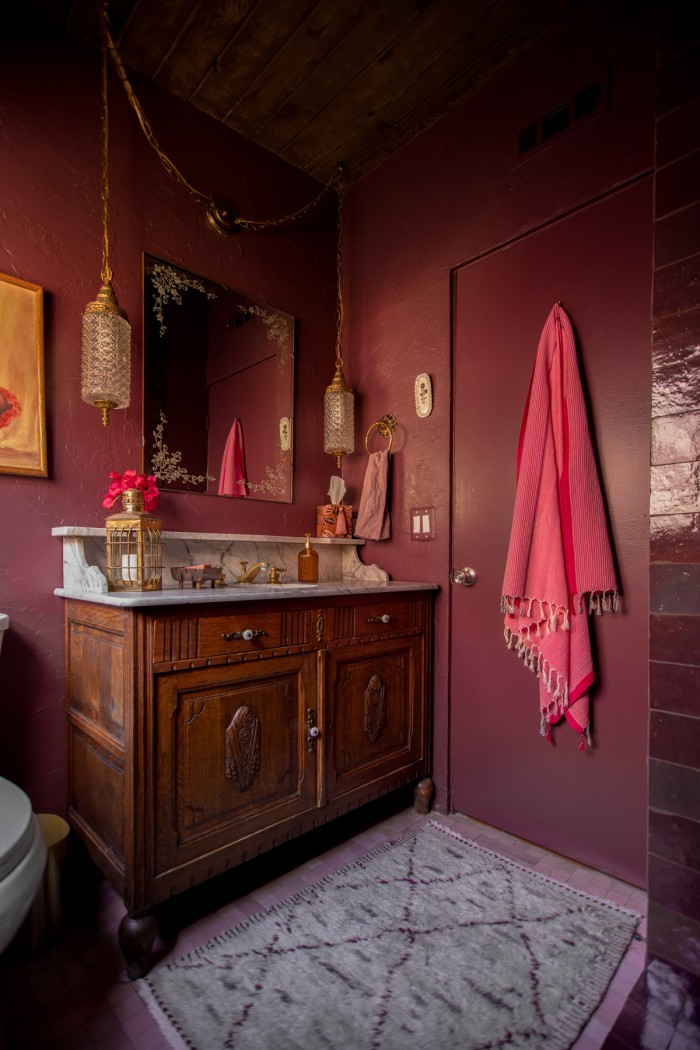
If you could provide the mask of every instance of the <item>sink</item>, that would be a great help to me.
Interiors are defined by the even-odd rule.
[[[231,583],[229,587],[233,590],[244,590],[247,592],[267,592],[284,591],[292,589],[303,589],[316,587],[319,584],[304,582],[291,581],[273,584],[271,583],[259,583],[255,582],[249,583]]]

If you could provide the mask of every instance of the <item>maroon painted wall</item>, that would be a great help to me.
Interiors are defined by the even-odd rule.
[[[47,380],[51,474],[48,481],[0,476],[0,604],[13,619],[2,657],[0,771],[29,789],[36,808],[62,811],[64,783],[62,609],[50,592],[60,579],[60,543],[49,536],[53,524],[102,524],[101,499],[108,470],[134,465],[140,454],[140,254],[146,250],[223,281],[298,316],[295,499],[291,506],[226,500],[197,495],[168,497],[159,507],[166,527],[299,533],[308,529],[309,510],[322,498],[333,465],[321,452],[320,404],[334,333],[332,225],[321,215],[317,223],[226,240],[204,222],[200,206],[162,172],[119,93],[113,91],[113,260],[117,293],[134,326],[133,408],[116,414],[108,432],[102,429],[97,412],[79,399],[80,314],[98,288],[100,258],[98,65],[95,54],[76,43],[45,39],[35,21],[24,40],[5,27],[0,48],[0,196],[3,212],[0,270],[43,285],[47,292]],[[348,193],[345,210],[346,294],[345,366],[348,379],[357,389],[357,454],[344,463],[351,496],[357,506],[366,460],[363,453],[365,430],[388,410],[397,415],[392,493],[393,539],[369,545],[363,560],[376,561],[398,578],[437,580],[443,588],[436,610],[434,764],[440,808],[449,805],[448,601],[445,593],[450,565],[450,272],[462,263],[640,175],[653,165],[653,3],[608,5],[594,0],[575,22],[403,149]],[[201,188],[230,197],[244,214],[260,217],[296,208],[315,188],[302,176],[137,79],[135,83],[164,147]],[[611,66],[611,112],[519,166],[516,147],[518,131]],[[409,509],[428,504],[435,507],[435,541],[418,545],[409,539]],[[428,420],[416,418],[413,401],[413,378],[424,370],[433,376],[435,408]],[[647,800],[633,796],[627,801],[634,814]],[[646,592],[646,579],[629,581],[640,596]],[[648,365],[648,347],[635,350]]]
[[[697,2],[665,3],[659,25],[659,60],[656,138],[656,218],[654,236],[652,467],[651,482],[651,546],[649,832],[649,951],[700,975],[700,360],[700,62],[700,20]]]
[[[450,708],[448,694],[450,530],[450,411],[465,412],[478,389],[454,397],[450,387],[450,270],[646,173],[653,167],[654,34],[653,5],[595,3],[588,5],[581,16],[383,164],[348,193],[344,242],[346,246],[348,381],[359,389],[357,435],[361,447],[367,427],[386,412],[394,412],[399,423],[394,440],[392,500],[393,537],[389,543],[369,543],[364,560],[376,560],[397,577],[435,580],[442,586],[436,609],[434,762],[438,808],[448,808]],[[517,153],[518,131],[610,71],[610,105],[608,113],[556,138],[522,164]],[[643,664],[647,658],[647,508],[636,505],[629,526],[635,529],[637,554],[625,588],[634,596],[635,642],[619,658]],[[638,769],[637,791],[618,784],[636,829],[643,828],[645,745],[643,732],[635,734],[634,755],[627,760]],[[420,544],[410,540],[410,507],[435,506],[435,541]],[[414,378],[425,370],[433,376],[434,410],[428,419],[418,419],[414,406]],[[617,698],[637,725],[646,721],[647,697],[636,692]],[[648,442],[649,414],[645,405],[636,429],[617,435],[621,442]],[[348,480],[357,503],[365,465],[359,456],[348,461]],[[650,346],[621,344],[618,354],[638,357],[648,382]],[[643,859],[626,876],[645,884]],[[515,747],[507,757],[517,783],[518,751]],[[649,297],[637,303],[641,316],[650,318]],[[619,872],[624,861],[611,855],[607,867]],[[483,456],[489,456],[489,435],[483,434]],[[493,405],[493,426],[498,428],[499,408]],[[508,288],[503,288],[503,309],[508,309]],[[507,369],[508,361],[496,361],[493,367]],[[451,775],[461,776],[457,758]],[[642,843],[635,856],[645,857]]]
[[[226,237],[209,225],[203,207],[165,173],[141,132],[121,86],[111,75],[110,108],[111,257],[118,300],[131,319],[133,338],[132,407],[114,414],[108,430],[103,428],[98,410],[80,401],[81,312],[99,291],[101,254],[99,53],[33,18],[28,30],[17,17],[16,24],[4,23],[0,43],[0,271],[39,284],[45,289],[45,341],[50,475],[45,479],[0,475],[0,609],[11,617],[0,660],[0,772],[28,790],[37,811],[65,811],[63,607],[52,590],[61,584],[62,541],[51,537],[51,527],[63,524],[102,525],[105,514],[101,505],[110,471],[141,466],[141,256],[144,250],[238,289],[255,300],[269,303],[297,317],[297,392],[295,493],[292,505],[191,494],[163,496],[158,511],[166,529],[303,535],[311,526],[333,463],[322,451],[322,397],[332,371],[335,341],[335,224],[328,206],[293,227]],[[314,197],[319,185],[194,110],[134,78],[135,88],[161,144],[199,190],[230,198],[244,216],[261,219],[291,212]]]

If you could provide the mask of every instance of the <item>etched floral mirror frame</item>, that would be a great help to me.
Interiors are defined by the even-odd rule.
[[[160,490],[220,495],[221,478],[229,478],[226,488],[235,497],[277,502],[292,502],[293,460],[294,318],[289,314],[144,252],[143,263],[143,370],[144,472],[156,475]],[[222,460],[228,443],[230,463],[244,461],[245,486],[233,485]]]

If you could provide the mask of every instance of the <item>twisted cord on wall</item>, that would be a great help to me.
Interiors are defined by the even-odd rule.
[[[186,178],[161,149],[142,108],[134,93],[116,47],[110,30],[107,3],[104,3],[102,9],[102,33],[105,44],[113,61],[130,103],[136,114],[138,121],[147,140],[158,156],[166,172],[178,181],[199,201],[208,205],[212,202],[212,198],[202,193],[190,184]]]
[[[330,189],[336,188],[340,197],[340,177],[343,165],[338,165],[338,170],[313,199],[295,211],[272,219],[253,219],[239,216],[230,203],[203,193],[191,184],[175,164],[161,148],[142,107],[132,88],[111,33],[107,0],[101,7],[101,28],[103,39],[103,47],[107,48],[140,126],[149,144],[158,156],[165,171],[185,188],[199,202],[205,205],[210,219],[222,232],[235,232],[241,229],[264,229],[284,224],[300,218],[313,208]]]
[[[336,368],[342,369],[342,335],[344,316],[344,309],[342,293],[342,195],[338,187],[337,196],[337,282],[336,337]],[[336,176],[339,181],[343,173],[343,167],[340,163]]]
[[[107,65],[105,44],[102,48],[102,99],[101,112],[102,134],[102,159],[101,182],[102,212],[102,257],[101,278],[103,282],[112,280],[113,274],[109,261],[109,242],[108,229],[109,195],[108,163],[109,151],[109,122]]]

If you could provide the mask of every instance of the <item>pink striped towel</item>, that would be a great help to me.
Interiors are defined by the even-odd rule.
[[[587,615],[618,609],[619,596],[605,514],[588,425],[571,324],[562,307],[554,305],[541,335],[522,423],[518,451],[515,506],[502,595],[505,642],[539,678],[542,735],[551,741],[550,726],[565,716],[570,725],[583,735],[579,748],[585,749],[584,739],[590,744],[589,689],[594,680]]]
[[[242,430],[240,420],[235,418],[227,439],[222,459],[219,486],[219,495],[239,497],[248,497],[247,488]]]

